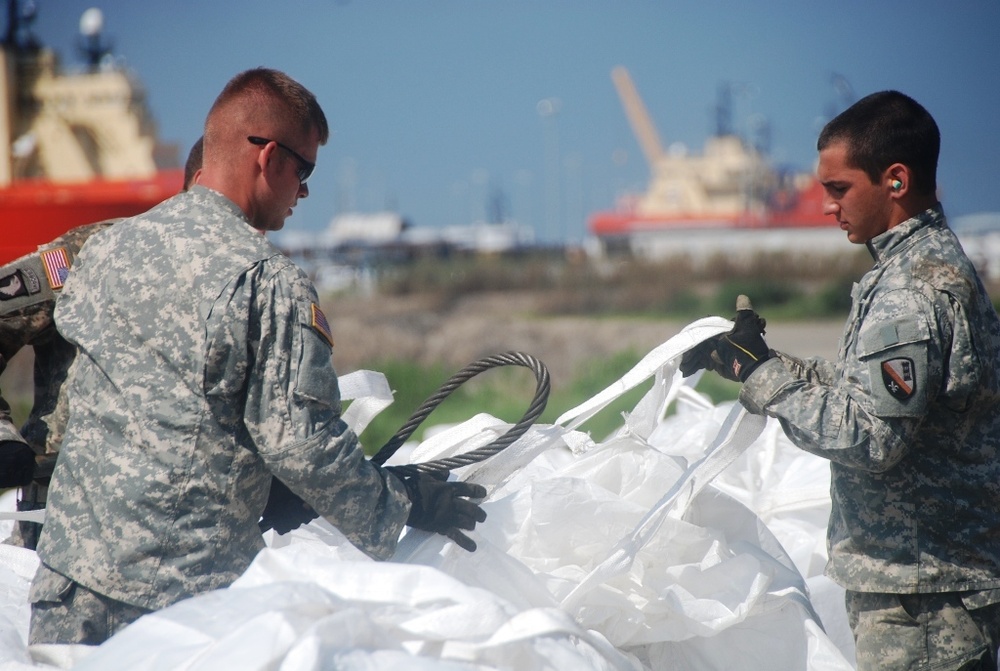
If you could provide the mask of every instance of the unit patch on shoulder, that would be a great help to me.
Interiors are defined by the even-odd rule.
[[[0,299],[4,301],[23,296],[40,293],[41,287],[40,280],[35,272],[29,268],[20,268],[0,279]]]
[[[43,251],[40,254],[50,287],[54,290],[62,289],[69,272],[70,264],[69,257],[65,248],[60,247],[54,249]]]
[[[332,347],[334,344],[332,334],[327,320],[324,314],[318,305],[314,303],[311,304],[312,318],[312,325],[329,343]]]
[[[916,379],[913,361],[908,358],[895,358],[881,362],[881,367],[883,380],[886,390],[895,398],[902,401],[908,400],[916,391]]]

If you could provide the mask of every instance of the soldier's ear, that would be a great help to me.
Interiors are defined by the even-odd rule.
[[[887,168],[884,173],[883,183],[888,187],[891,195],[896,196],[902,196],[906,194],[910,185],[912,180],[909,168],[901,163],[894,163]]]

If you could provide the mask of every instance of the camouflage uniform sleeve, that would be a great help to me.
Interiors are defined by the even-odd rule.
[[[0,314],[0,375],[5,371],[10,358],[20,350],[23,345],[23,333],[19,326],[20,319],[10,317],[5,314]],[[26,442],[21,436],[14,423],[10,406],[0,390],[0,441],[13,441]],[[6,266],[0,273],[6,272]]]
[[[44,275],[40,276],[41,263],[37,252],[20,258],[0,268],[0,375],[6,368],[7,364],[19,351],[52,326],[52,313],[55,295],[47,285]],[[9,402],[0,395],[0,441],[9,440],[25,442],[13,422]]]
[[[0,442],[11,441],[25,442],[18,431],[13,421],[10,406],[0,393]],[[0,353],[0,375],[5,370],[7,363],[4,356]]]
[[[776,352],[778,357],[796,378],[809,382],[814,382],[822,384],[831,384],[835,378],[836,370],[834,363],[820,357],[801,359],[782,352]]]
[[[39,248],[36,252],[28,254],[0,267],[0,375],[5,370],[7,363],[24,347],[54,336],[53,314],[55,301],[73,261],[87,238],[119,220],[109,220],[75,228]],[[24,440],[13,424],[9,403],[0,395],[0,440]],[[36,387],[36,401],[41,391]],[[36,358],[36,372],[40,363]],[[36,378],[36,385],[43,384]]]
[[[751,374],[741,390],[740,401],[752,412],[777,418],[790,439],[801,448],[845,466],[873,472],[884,472],[899,462],[920,430],[932,391],[939,388],[942,377],[940,357],[931,355],[940,351],[942,338],[936,327],[934,305],[919,292],[902,289],[883,293],[875,297],[853,341],[848,344],[841,374],[824,380],[824,376],[802,375],[780,358],[767,361]]]
[[[357,437],[341,419],[340,392],[332,360],[333,339],[312,285],[296,270],[286,269],[262,283],[251,303],[256,314],[250,316],[249,323],[259,325],[248,334],[251,354],[244,422],[268,469],[370,556],[382,559],[391,557],[410,508],[403,484],[366,459]]]

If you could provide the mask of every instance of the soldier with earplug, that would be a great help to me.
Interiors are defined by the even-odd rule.
[[[854,632],[858,670],[949,669],[996,669],[1000,629],[1000,406],[1000,321],[974,267],[948,225],[935,189],[940,136],[932,116],[917,102],[895,90],[868,95],[828,123],[820,135],[818,177],[825,190],[824,212],[833,217],[852,243],[867,245],[875,264],[854,287],[838,361],[798,358],[768,349],[764,339],[764,323],[745,296],[738,298],[734,329],[688,351],[680,367],[686,376],[704,367],[742,384],[739,401],[751,412],[775,418],[794,445],[830,461],[832,507],[828,530],[829,559],[825,573],[845,589],[848,618]]]

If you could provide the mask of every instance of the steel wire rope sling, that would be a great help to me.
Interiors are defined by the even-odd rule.
[[[438,405],[463,383],[482,372],[492,368],[509,365],[523,366],[534,371],[537,385],[534,398],[522,418],[503,435],[486,445],[460,455],[421,463],[393,466],[396,471],[407,475],[421,473],[439,475],[450,470],[482,461],[498,453],[519,439],[544,411],[550,391],[550,375],[544,364],[533,356],[519,352],[508,352],[486,357],[469,364],[450,378],[412,414],[410,418],[382,448],[370,460],[382,466],[405,442]]]

